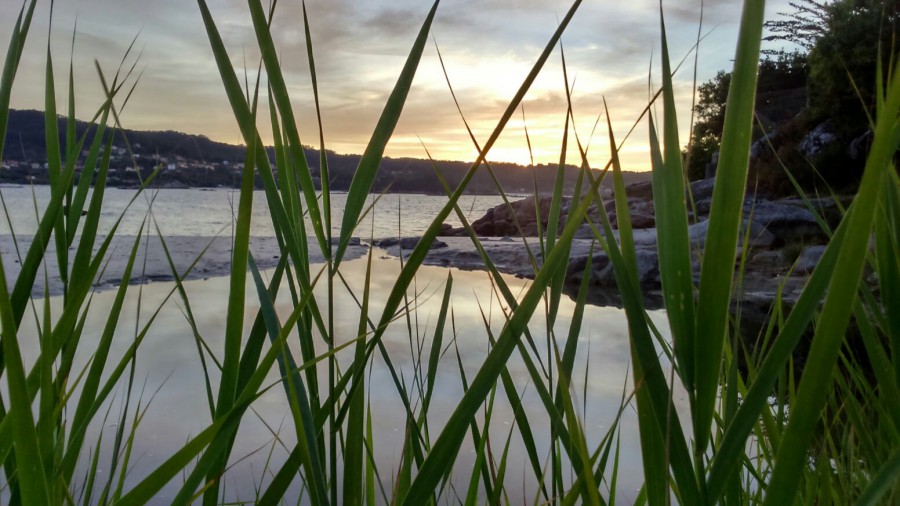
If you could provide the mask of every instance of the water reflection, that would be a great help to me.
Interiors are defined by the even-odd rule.
[[[496,336],[504,320],[487,273],[423,266],[409,295],[411,334],[404,317],[394,322],[383,339],[396,373],[410,386],[420,357],[427,360],[447,274],[453,274],[452,321],[445,329],[444,345],[449,345],[439,367],[429,423],[432,441],[464,392],[455,353],[458,348],[465,374],[471,381],[489,350],[484,318]],[[137,391],[150,406],[137,432],[134,464],[125,483],[128,489],[209,424],[210,418],[203,373],[193,333],[184,316],[185,304],[176,297],[169,300],[157,316],[139,352],[135,374]],[[596,446],[617,414],[623,389],[630,389],[629,348],[624,314],[617,308],[589,306],[585,312],[572,384],[590,444]],[[224,479],[227,499],[252,500],[265,473],[276,472],[297,440],[283,390],[277,385],[262,396],[244,418],[233,453],[234,465]],[[368,399],[372,407],[375,439],[373,449],[385,490],[389,490],[400,461],[405,419],[404,409],[383,357],[375,355],[369,376]],[[217,354],[222,350],[229,279],[222,277],[184,283],[200,335]],[[174,287],[171,282],[131,286],[111,356],[120,358],[139,330]],[[619,475],[621,500],[631,502],[642,480],[635,413],[629,408],[624,411]],[[549,453],[549,424],[521,358],[514,353],[507,367],[524,399],[524,408],[534,432],[539,453],[544,459]],[[532,502],[537,491],[520,437],[514,433],[506,480],[512,503]],[[96,346],[115,291],[95,293],[76,371],[86,363]],[[370,319],[377,321],[399,271],[399,260],[374,259]],[[336,344],[352,340],[356,334],[359,311],[356,300],[339,283],[334,306]],[[501,448],[514,421],[514,412],[499,391],[490,432],[493,444]],[[463,445],[455,470],[456,491],[464,496],[475,456],[470,440]],[[366,259],[347,261],[340,269],[354,293],[362,294]],[[538,349],[546,350],[547,329],[542,308],[528,325]],[[556,327],[562,348],[571,318],[573,302],[564,296]],[[248,284],[245,323],[247,331],[259,307],[254,288]],[[167,505],[178,489],[178,478],[153,501]],[[280,296],[275,305],[283,322],[292,310],[289,298]],[[522,293],[530,281],[504,276],[513,293]],[[87,441],[94,441],[102,428],[108,442],[114,429],[109,420],[104,428],[97,423]],[[654,312],[650,315],[659,329],[667,329],[662,312]],[[353,353],[352,347],[338,356],[345,370]],[[219,380],[217,369],[207,360],[210,379],[215,386]],[[121,407],[122,388],[112,406],[113,421]],[[25,349],[27,362],[35,360],[35,342]],[[299,479],[295,481],[288,497],[300,495]],[[36,335],[33,330],[25,325],[19,335]],[[322,368],[321,384],[327,384],[326,366]],[[279,377],[274,370],[268,380],[274,384]],[[296,340],[291,341],[295,355],[299,352]],[[548,364],[544,350],[538,359]],[[88,448],[83,452],[83,462],[87,463]],[[61,301],[54,297],[52,304],[59,307]],[[676,394],[677,404],[686,402]],[[320,339],[320,352],[327,348]],[[415,403],[415,388],[409,387]],[[324,285],[316,287],[324,295]]]

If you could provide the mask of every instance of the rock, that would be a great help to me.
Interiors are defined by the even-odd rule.
[[[651,228],[655,227],[655,218],[653,214],[638,213],[634,213],[630,215],[631,220],[631,224],[633,229],[642,229]]]
[[[719,151],[717,150],[712,154],[710,162],[707,163],[705,170],[705,178],[709,179],[715,177],[719,158]]]
[[[777,238],[777,243],[782,243],[800,239],[808,239],[817,240],[825,236],[813,213],[805,208],[776,201],[761,200],[744,202],[744,216],[750,218],[754,222],[762,225]]]
[[[836,228],[839,223],[843,218],[844,210],[848,208],[852,202],[852,196],[839,197],[840,205],[831,197],[811,198],[807,200],[812,206],[817,214],[823,218],[832,228]],[[785,198],[778,201],[780,203],[797,207],[803,209],[807,209],[805,202],[799,198]]]
[[[577,239],[594,239],[594,234],[593,230],[589,224],[583,223],[575,233],[574,238]]]
[[[803,138],[798,145],[798,150],[805,156],[810,159],[814,159],[830,144],[838,139],[829,122],[826,121],[818,125]]]
[[[860,160],[865,159],[869,151],[874,136],[872,130],[867,130],[866,132],[851,141],[848,151],[852,160]]]
[[[454,236],[455,228],[451,225],[447,223],[442,223],[439,231],[438,236]]]
[[[652,181],[648,180],[649,181],[643,181],[631,184],[626,187],[626,193],[630,199],[647,200],[652,200]]]
[[[816,245],[804,248],[797,260],[793,272],[795,274],[800,274],[804,275],[812,272],[818,263],[824,253],[826,246],[822,245]]]
[[[752,248],[768,248],[774,245],[777,239],[774,234],[768,231],[764,225],[756,221],[751,222],[745,219],[739,233],[738,242],[739,247],[742,245],[744,236],[747,232],[747,226],[750,225],[749,236],[750,241],[749,246]],[[691,244],[696,249],[704,247],[710,221],[706,220],[689,226],[688,231]]]
[[[750,258],[748,266],[748,270],[759,270],[776,271],[781,269],[784,265],[784,256],[781,250],[763,250],[753,254]]]
[[[660,284],[658,257],[655,249],[642,248],[635,251],[637,263],[639,282],[643,288],[658,288]],[[616,283],[614,270],[606,254],[602,252],[594,254],[591,260],[590,285],[598,287],[615,287]],[[571,284],[578,284],[582,282],[588,257],[582,256],[570,260],[567,272],[567,282]]]
[[[643,229],[655,227],[655,215],[653,203],[651,201],[637,200],[632,200],[629,200],[629,212],[631,220],[632,228],[637,229]],[[619,228],[618,216],[615,212],[614,203],[611,207],[608,202],[606,208],[613,207],[612,213],[608,211],[611,224],[614,228]]]
[[[385,249],[399,246],[400,249],[405,250],[413,250],[418,244],[421,239],[420,237],[404,237],[402,238],[392,238],[376,239],[373,243],[374,245]],[[430,247],[431,250],[443,248],[447,248],[447,243],[439,240],[434,240]]]
[[[777,137],[777,131],[773,131],[768,134],[753,142],[750,148],[750,161],[753,161],[757,159],[770,148],[769,144],[773,142]]]
[[[691,194],[695,203],[702,200],[710,200],[712,196],[715,182],[715,177],[694,181],[690,183],[690,188]]]
[[[520,235],[519,227],[528,235],[536,235],[537,227],[537,219],[534,199],[530,197],[518,201],[512,202],[508,205],[502,204],[488,210],[485,215],[472,223],[472,227],[479,236],[515,236]],[[548,197],[541,197],[539,201],[541,225],[545,227],[549,216],[552,199]],[[562,206],[563,211],[567,210],[569,199],[566,198]]]
[[[351,237],[348,242],[348,246],[360,246],[361,243],[359,237]],[[340,242],[340,238],[336,237],[332,237],[331,241],[333,246],[337,246]]]

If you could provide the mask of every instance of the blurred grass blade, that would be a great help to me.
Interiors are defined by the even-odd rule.
[[[733,261],[739,233],[749,160],[760,46],[764,15],[764,1],[747,0],[744,4],[732,78],[726,108],[720,153],[710,211],[707,238],[702,262],[694,353],[695,405],[693,414],[697,456],[705,453],[710,434],[713,414],[717,400],[723,349],[727,328],[734,271]]]

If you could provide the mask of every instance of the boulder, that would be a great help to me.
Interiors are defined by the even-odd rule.
[[[440,230],[438,234],[440,236],[453,236],[456,229],[451,225],[447,223],[442,223]]]
[[[830,123],[826,121],[818,125],[811,131],[803,137],[798,145],[798,150],[806,157],[810,159],[814,159],[829,145],[837,140],[837,136],[834,131]]]
[[[360,238],[354,236],[349,239],[348,246],[359,246],[361,245]],[[331,240],[332,245],[337,246],[340,242],[340,238],[334,236]]]
[[[764,225],[756,221],[751,222],[745,219],[740,230],[738,240],[738,247],[742,245],[745,234],[747,234],[747,228],[749,225],[749,247],[756,249],[763,249],[768,248],[774,245],[777,239],[774,234],[768,231]],[[689,236],[692,245],[695,249],[705,247],[705,242],[708,231],[709,221],[707,220],[688,226]]]
[[[401,238],[391,238],[377,239],[372,243],[376,246],[386,249],[399,246],[400,249],[405,250],[413,250],[418,244],[421,239],[420,237],[403,237]],[[448,247],[445,242],[438,240],[434,240],[429,248],[432,250]]]
[[[533,198],[525,198],[525,199],[512,202],[508,205],[504,203],[490,209],[480,218],[472,223],[472,227],[479,236],[511,236],[520,234],[519,227],[534,235],[537,229],[537,219],[535,205]],[[552,201],[551,197],[540,197],[539,204],[542,226],[546,226]],[[562,210],[564,214],[567,210],[569,199],[567,198],[563,203]]]
[[[763,250],[755,253],[750,257],[747,269],[748,271],[755,270],[763,270],[772,272],[781,270],[785,262],[783,252],[780,250]]]
[[[769,144],[775,140],[777,136],[777,131],[773,131],[768,134],[758,139],[751,144],[750,151],[750,161],[753,161],[757,159],[770,148]]]
[[[803,275],[811,273],[815,268],[824,253],[826,246],[822,245],[815,245],[804,248],[797,260],[793,272],[794,274]]]
[[[808,210],[799,206],[777,201],[760,200],[755,202],[751,200],[744,203],[744,216],[750,218],[754,222],[762,225],[777,238],[777,242],[781,244],[796,240],[817,240],[823,238],[824,234],[814,215]]]
[[[653,203],[651,201],[637,200],[629,200],[629,212],[632,228],[637,229],[655,228],[655,215]],[[610,221],[613,227],[618,228],[618,216],[615,211],[614,203],[606,205],[607,209],[614,208],[609,213]]]
[[[642,248],[635,251],[637,263],[639,282],[643,288],[658,288],[660,284],[657,250],[648,248]],[[591,258],[591,268],[589,282],[591,286],[612,288],[616,286],[615,273],[607,255],[602,252],[595,253]],[[571,284],[580,284],[583,279],[588,256],[580,256],[571,258],[567,270],[567,282]]]
[[[690,183],[690,188],[693,199],[695,203],[701,200],[707,200],[711,199],[713,192],[715,181],[715,177],[694,181]]]
[[[648,180],[631,184],[626,187],[626,193],[630,199],[647,200],[652,200],[653,193],[652,192],[652,180]]]

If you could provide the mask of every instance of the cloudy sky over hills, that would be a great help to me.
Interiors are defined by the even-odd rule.
[[[195,1],[185,0],[57,0],[52,25],[49,31],[49,1],[41,1],[13,91],[12,107],[43,109],[43,78],[48,29],[56,70],[61,112],[65,110],[65,86],[73,29],[77,20],[74,59],[78,116],[89,120],[102,98],[94,58],[108,76],[114,74],[130,42],[136,38],[135,48],[125,67],[135,64],[140,80],[122,118],[126,127],[135,129],[176,130],[206,135],[217,140],[239,143],[240,137],[224,93]],[[413,0],[309,0],[307,4],[320,89],[327,146],[338,152],[361,153],[431,3]],[[567,0],[444,0],[440,5],[432,32],[463,110],[480,141],[485,140],[571,3]],[[607,98],[616,137],[623,137],[648,101],[648,71],[654,86],[659,83],[659,3],[654,0],[632,0],[625,2],[587,1],[581,6],[563,39],[570,82],[574,80],[573,102],[578,135],[586,142]],[[472,160],[476,154],[451,99],[433,42],[428,43],[402,118],[388,149],[388,156],[425,157],[423,142],[435,158]],[[280,0],[273,27],[305,143],[318,143],[300,0]],[[558,49],[525,99],[524,113],[536,163],[558,162],[565,112],[565,92]],[[742,3],[735,0],[705,0],[697,77],[699,83],[730,67]],[[245,1],[212,0],[208,2],[240,75],[246,67],[252,84],[259,59]],[[672,60],[677,62],[687,55],[697,36],[701,0],[667,1],[664,6]],[[521,112],[510,125],[489,158],[527,163],[529,158]],[[690,112],[694,60],[691,54],[676,76],[684,144]],[[625,169],[646,170],[646,125],[637,129],[623,151]],[[21,1],[1,0],[0,5],[0,40],[6,44]],[[609,154],[605,127],[596,129],[590,154],[592,165],[603,167]],[[786,0],[767,3],[768,19],[789,8]]]

